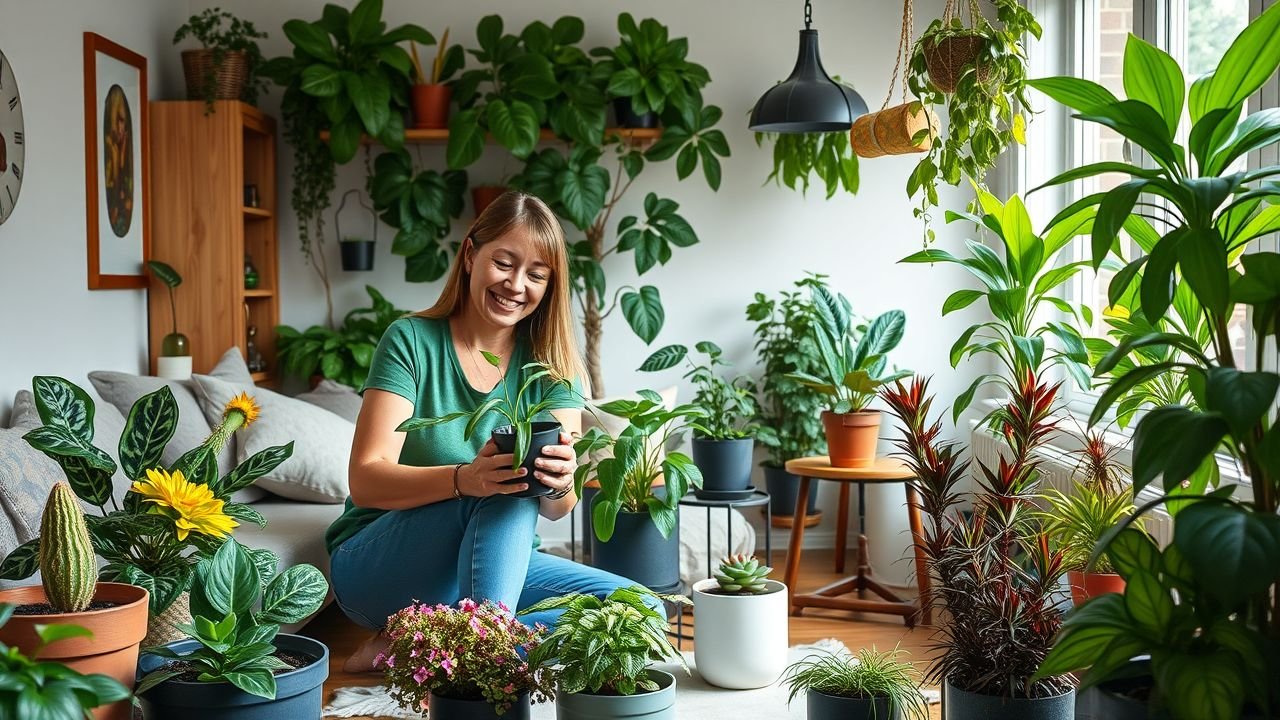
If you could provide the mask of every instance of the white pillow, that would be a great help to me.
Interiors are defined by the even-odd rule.
[[[295,442],[292,456],[271,472],[257,480],[255,484],[288,499],[324,503],[343,503],[348,495],[348,463],[354,432],[354,424],[322,408],[258,387],[231,384],[209,376],[194,374],[191,379],[204,414],[211,425],[219,423],[226,403],[239,392],[249,392],[262,410],[257,420],[237,433],[237,461],[242,462],[254,454],[269,447]]]

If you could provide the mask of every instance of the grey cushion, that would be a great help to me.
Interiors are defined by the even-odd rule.
[[[254,505],[267,521],[267,526],[261,529],[251,523],[243,523],[235,530],[235,538],[247,547],[269,549],[277,555],[280,561],[279,568],[283,569],[302,563],[312,564],[329,577],[329,559],[324,542],[324,531],[345,509],[340,505],[291,502],[277,498],[269,498]],[[296,630],[301,624],[283,627],[287,633]]]
[[[348,386],[329,379],[324,379],[311,391],[297,395],[296,399],[324,408],[353,423],[357,421],[362,402],[361,396]]]
[[[326,503],[342,503],[348,495],[347,469],[354,430],[354,424],[328,411],[266,389],[228,383],[213,377],[197,374],[192,377],[202,409],[210,422],[221,416],[224,405],[239,392],[251,392],[261,409],[261,416],[251,425],[238,432],[237,459],[242,462],[253,454],[272,446],[283,445],[291,441],[295,443],[292,456],[269,474],[258,479],[257,484],[273,493],[290,499]]]

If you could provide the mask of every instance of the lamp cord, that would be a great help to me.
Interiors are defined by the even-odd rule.
[[[805,15],[804,13],[805,29],[807,30],[811,28],[812,16],[812,9],[810,0],[806,0],[805,3]]]

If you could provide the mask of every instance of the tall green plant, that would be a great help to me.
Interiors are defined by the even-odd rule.
[[[1177,489],[1220,450],[1235,460],[1248,477],[1247,485],[1225,484],[1177,512],[1173,543],[1162,551],[1130,528],[1102,539],[1094,555],[1105,550],[1127,580],[1126,593],[1095,599],[1071,618],[1041,674],[1092,666],[1083,679],[1089,685],[1114,675],[1132,656],[1150,653],[1156,700],[1176,718],[1236,718],[1247,703],[1266,711],[1280,706],[1280,693],[1272,679],[1280,675],[1280,524],[1280,435],[1276,407],[1280,375],[1263,370],[1266,349],[1280,330],[1280,253],[1244,253],[1251,241],[1280,228],[1279,186],[1280,164],[1233,172],[1235,161],[1280,142],[1280,110],[1271,107],[1241,118],[1246,102],[1280,67],[1280,7],[1270,7],[1235,39],[1215,70],[1188,85],[1173,58],[1132,35],[1126,44],[1123,78],[1128,99],[1120,100],[1095,82],[1067,77],[1037,79],[1031,85],[1078,112],[1077,118],[1112,128],[1146,153],[1156,167],[1146,168],[1118,162],[1092,164],[1058,175],[1050,185],[1117,171],[1131,180],[1081,199],[1059,216],[1096,206],[1091,238],[1093,264],[1099,266],[1116,245],[1118,231],[1133,213],[1155,221],[1161,234],[1148,253],[1129,262],[1112,282],[1112,297],[1137,284],[1141,311],[1151,322],[1167,317],[1179,279],[1184,280],[1200,306],[1212,338],[1209,353],[1194,338],[1172,330],[1126,339],[1100,362],[1095,373],[1104,376],[1143,347],[1174,348],[1188,358],[1135,367],[1109,383],[1089,420],[1096,423],[1128,389],[1167,372],[1185,373],[1197,406],[1163,405],[1140,418],[1134,433],[1133,485],[1137,493],[1159,478],[1166,493]],[[1247,308],[1258,346],[1251,371],[1233,349],[1228,327],[1238,305]],[[1192,121],[1185,145],[1176,139],[1184,108]]]
[[[706,363],[698,363],[690,357],[689,348],[682,345],[669,345],[651,354],[638,370],[645,372],[657,372],[668,369],[688,359],[689,368],[682,377],[695,386],[694,405],[702,409],[704,417],[691,425],[699,437],[712,440],[742,439],[752,437],[756,430],[754,421],[757,414],[754,383],[749,376],[741,375],[731,378],[721,375],[717,368],[728,368],[731,364],[721,358],[723,353],[719,346],[709,341],[700,341],[695,347],[696,351],[707,356]]]

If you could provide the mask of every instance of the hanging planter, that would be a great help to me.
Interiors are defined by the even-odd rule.
[[[930,148],[938,126],[938,120],[935,114],[918,101],[911,101],[859,117],[854,123],[851,132],[851,142],[856,153],[862,158],[873,158],[883,156],[927,152]]]
[[[335,229],[340,241],[340,247],[342,267],[343,271],[369,271],[373,270],[378,222],[377,216],[372,208],[359,196],[360,190],[353,189],[344,194],[334,218]],[[357,201],[361,207],[368,211],[373,220],[373,239],[367,239],[356,236],[348,237],[343,235],[340,226],[340,217],[348,198],[354,193],[358,195]]]
[[[972,30],[965,30],[958,34],[922,38],[921,46],[930,80],[941,91],[948,94],[955,91],[961,77],[978,59],[986,46],[988,40]],[[989,73],[989,69],[979,66],[979,82],[984,81],[983,72]]]

